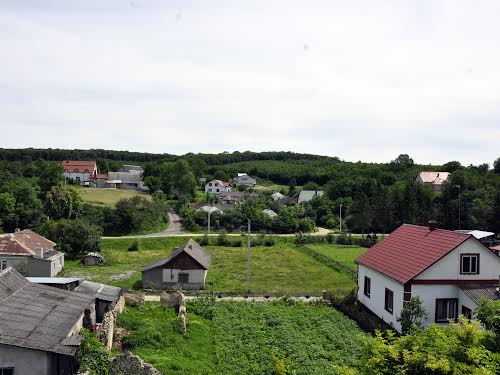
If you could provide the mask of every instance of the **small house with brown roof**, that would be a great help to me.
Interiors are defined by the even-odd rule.
[[[205,184],[205,193],[212,194],[221,194],[226,193],[231,191],[231,188],[229,182],[225,182],[220,180],[212,180]]]
[[[26,276],[35,277],[54,277],[64,268],[64,253],[55,250],[55,243],[28,229],[27,230],[17,231],[14,233],[10,233],[0,237],[0,271],[10,266],[14,268]]]
[[[412,297],[419,296],[428,315],[425,325],[432,323],[446,324],[451,320],[456,320],[461,313],[470,318],[478,304],[477,300],[469,296],[476,291],[486,288],[490,290],[498,286],[500,267],[500,258],[472,235],[437,228],[437,223],[431,221],[429,227],[404,224],[382,241],[378,243],[356,259],[358,266],[358,301],[385,322],[390,323],[400,332],[402,327],[396,320],[405,305]]]
[[[204,289],[208,270],[211,263],[211,257],[204,248],[197,244],[194,240],[190,239],[186,244],[176,249],[167,257],[147,265],[143,268],[142,275],[142,287],[146,289],[173,289],[177,288],[184,289]]]
[[[433,191],[437,192],[441,192],[444,184],[450,176],[450,172],[435,172],[423,171],[416,177],[415,181],[422,184],[427,185],[432,187]]]

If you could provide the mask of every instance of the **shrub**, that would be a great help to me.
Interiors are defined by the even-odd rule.
[[[414,328],[422,328],[423,322],[427,317],[427,313],[419,296],[411,298],[410,302],[406,303],[403,308],[399,317],[397,317],[397,321],[401,324],[403,334],[407,334]]]
[[[130,245],[128,248],[128,251],[139,251],[140,249],[140,245],[138,240],[134,240]]]
[[[214,316],[215,310],[216,299],[214,295],[210,294],[205,296],[192,299],[188,301],[188,311],[192,312],[197,315],[201,316],[207,319],[212,320]]]
[[[208,246],[209,244],[209,237],[207,233],[206,232],[200,241],[200,246]]]
[[[340,245],[350,245],[352,244],[352,240],[350,236],[348,237],[345,233],[341,233],[341,234],[337,236],[336,243]]]
[[[89,331],[83,328],[80,333],[82,334],[83,338],[82,342],[76,352],[75,357],[79,363],[80,371],[89,371],[89,375],[105,375],[109,374],[109,368],[108,355],[102,343]]]
[[[228,242],[227,235],[226,231],[223,229],[219,234],[217,238],[216,243],[219,246],[226,246]]]
[[[274,236],[270,235],[269,235],[267,239],[264,241],[264,245],[268,247],[276,245],[275,244],[275,240]]]

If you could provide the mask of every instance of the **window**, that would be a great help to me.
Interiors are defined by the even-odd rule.
[[[463,305],[462,306],[462,310],[461,314],[465,316],[467,319],[471,319],[472,317],[472,310],[469,308]]]
[[[456,320],[458,312],[458,299],[436,299],[436,303],[435,320],[436,323],[447,323],[449,319]]]
[[[3,270],[7,268],[7,261],[5,260],[0,260],[0,270]]]
[[[463,274],[479,274],[479,254],[461,254],[461,266],[460,273]]]
[[[210,181],[209,186],[212,186],[212,183]]]
[[[74,169],[74,173],[79,173],[79,169]]]
[[[393,312],[393,291],[389,290],[390,289],[385,288],[385,310],[392,314]]]
[[[216,192],[219,192],[219,188],[218,189],[217,187]]]
[[[0,368],[0,375],[14,375],[14,367],[2,367],[4,368]]]
[[[183,284],[187,284],[189,281],[189,274],[185,273],[179,273],[178,278],[178,283]]]
[[[364,295],[368,297],[370,297],[371,285],[371,279],[369,277],[365,276],[364,279]]]

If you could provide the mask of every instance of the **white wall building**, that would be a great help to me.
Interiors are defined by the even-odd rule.
[[[229,182],[224,182],[220,180],[212,180],[205,184],[205,193],[215,194],[219,194],[229,192],[231,191],[231,188]]]
[[[479,304],[480,296],[488,296],[493,299],[500,299],[500,294],[496,291],[500,272],[500,258],[471,235],[438,229],[433,225],[426,227],[404,224],[383,240],[355,260],[359,264],[358,275],[358,301],[385,322],[393,324],[397,330],[401,332],[401,326],[396,320],[404,306],[412,297],[419,296],[422,301],[428,315],[424,325],[432,323],[447,324],[450,319],[455,320],[461,314],[473,318],[473,311]]]

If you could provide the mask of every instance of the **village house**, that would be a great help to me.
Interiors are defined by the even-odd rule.
[[[450,172],[432,172],[424,171],[419,173],[415,180],[417,182],[432,187],[433,191],[437,192],[441,192],[444,184],[450,176]]]
[[[271,197],[274,201],[278,201],[284,198],[286,196],[279,192],[274,192],[271,196]]]
[[[149,191],[149,189],[142,180],[143,169],[139,166],[129,165],[124,165],[116,172],[108,172],[108,176],[107,187],[130,190],[135,190],[145,192]]]
[[[76,182],[81,185],[88,185],[97,178],[98,174],[98,170],[97,165],[95,160],[64,160],[61,164],[63,168],[64,177],[69,180],[72,180]]]
[[[231,188],[229,182],[224,182],[220,180],[212,180],[205,184],[205,193],[214,194],[220,194],[224,193],[231,192]]]
[[[186,244],[176,249],[167,257],[147,265],[143,268],[142,275],[142,287],[146,289],[171,289],[175,288],[188,289],[204,289],[207,274],[211,261],[211,256],[199,245],[194,240],[190,239]]]
[[[0,271],[9,267],[13,267],[26,276],[37,277],[52,277],[57,275],[64,267],[64,253],[54,250],[56,244],[42,236],[28,229],[11,233],[0,237]]]
[[[306,190],[302,190],[299,194],[298,199],[298,203],[304,203],[308,202],[317,197],[320,197],[324,195],[324,191]]]
[[[92,316],[94,297],[71,291],[63,290],[39,284],[31,283],[13,268],[10,267],[0,272],[0,373],[14,375],[71,375],[76,373],[77,365],[74,355],[81,342],[82,337],[79,333],[81,328],[89,328],[94,320]]]
[[[249,176],[245,173],[238,173],[236,177],[233,178],[234,182],[241,185],[256,185],[256,179],[253,178]]]
[[[406,302],[417,296],[421,299],[428,315],[425,325],[432,323],[446,324],[451,320],[456,320],[459,314],[472,318],[474,309],[479,306],[479,295],[499,297],[495,292],[498,285],[500,266],[500,258],[492,251],[477,240],[473,235],[438,229],[436,221],[431,221],[428,227],[405,224],[398,228],[387,237],[355,260],[358,264],[358,301],[387,324],[391,322],[400,333],[401,327],[397,320]]]

